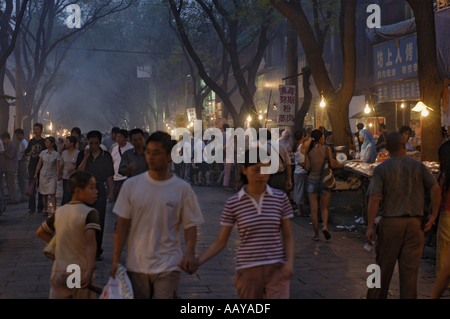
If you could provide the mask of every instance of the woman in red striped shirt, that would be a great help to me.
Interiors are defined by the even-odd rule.
[[[227,200],[221,219],[222,228],[218,237],[204,253],[199,257],[199,265],[203,264],[225,248],[234,224],[237,224],[240,240],[240,245],[237,255],[235,284],[239,299],[262,299],[265,295],[266,299],[289,299],[289,280],[293,273],[293,267],[294,243],[290,227],[289,219],[293,217],[293,210],[287,195],[282,191],[271,188],[267,185],[270,175],[261,173],[261,168],[270,166],[270,163],[265,164],[261,162],[260,151],[259,148],[247,151],[245,155],[245,163],[242,169],[242,178],[244,185],[240,191]],[[258,163],[250,163],[249,155],[252,151],[257,153]]]

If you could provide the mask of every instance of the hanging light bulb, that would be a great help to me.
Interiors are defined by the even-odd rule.
[[[252,119],[250,115],[247,119],[248,122],[251,122]]]
[[[424,109],[421,114],[422,114],[423,118],[424,117],[428,116],[429,113],[427,109]]]
[[[323,96],[322,95],[322,99],[320,103],[320,107],[324,108],[326,105],[325,101]]]
[[[368,114],[372,111],[371,110],[368,103],[366,103],[366,106],[364,111],[367,115]]]
[[[405,106],[403,102],[401,105],[401,108],[404,108]]]
[[[259,115],[259,119],[262,120],[262,115]]]

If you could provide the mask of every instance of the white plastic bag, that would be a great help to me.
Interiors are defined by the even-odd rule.
[[[133,289],[125,268],[119,264],[117,270],[115,279],[110,277],[108,282],[104,288],[101,295],[100,294],[100,299],[134,299]]]

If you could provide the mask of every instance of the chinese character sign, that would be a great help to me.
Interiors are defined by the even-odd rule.
[[[176,127],[179,128],[186,128],[188,123],[186,115],[177,115],[176,118]]]
[[[195,121],[196,119],[196,112],[195,108],[190,108],[187,110],[188,120],[190,122]]]
[[[397,102],[407,100],[419,100],[421,96],[420,91],[419,83],[418,79],[415,79],[398,82],[388,83],[384,83],[377,85],[378,102]]]
[[[409,78],[418,76],[418,63],[417,40],[417,35],[412,36],[392,41],[378,45],[374,47],[374,59],[375,83],[380,83]]]
[[[295,109],[295,103],[296,93],[295,86],[289,85],[283,85],[279,87],[279,95],[278,118],[278,126],[287,125],[285,126],[290,126],[294,125]]]

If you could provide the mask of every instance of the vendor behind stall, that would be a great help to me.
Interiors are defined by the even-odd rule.
[[[410,140],[412,130],[411,127],[407,126],[402,126],[399,131],[399,133],[403,135],[405,139],[406,143],[406,152],[414,152],[415,150]]]
[[[385,150],[386,144],[386,138],[388,134],[388,133],[386,130],[386,126],[384,123],[380,123],[379,126],[378,130],[380,134],[376,144],[376,148],[377,152],[386,152],[386,148]]]
[[[369,130],[365,129],[364,129],[359,132],[359,140],[363,143],[361,147],[360,156],[361,160],[362,160],[366,163],[375,163],[375,161],[378,155],[375,145],[374,139],[372,134]]]

